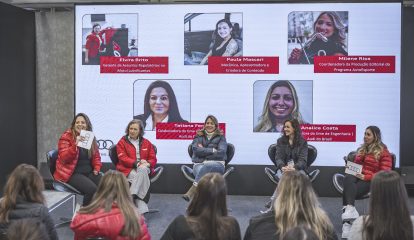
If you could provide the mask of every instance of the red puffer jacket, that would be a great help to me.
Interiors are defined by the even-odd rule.
[[[119,208],[114,204],[109,212],[105,212],[104,209],[99,209],[96,213],[92,214],[83,214],[77,213],[72,221],[70,227],[75,232],[74,240],[83,240],[89,237],[104,237],[113,240],[130,240],[129,238],[124,236],[120,236],[121,231],[124,226],[124,219],[122,214]],[[135,239],[137,240],[151,240],[148,230],[143,218],[139,217],[140,226],[141,232],[141,236]]]
[[[355,158],[355,163],[360,164],[363,166],[362,170],[362,174],[365,175],[364,181],[370,181],[376,173],[382,170],[391,170],[392,164],[392,158],[389,152],[385,146],[383,150],[384,151],[382,151],[378,160],[376,160],[374,155],[373,154],[361,155],[357,154]]]
[[[116,148],[119,161],[117,165],[116,164],[116,169],[121,172],[126,176],[127,176],[133,168],[136,161],[136,150],[133,144],[129,141],[128,136],[123,136],[117,144]],[[154,170],[157,160],[154,147],[150,141],[144,138],[143,137],[139,144],[140,146],[140,156],[141,160],[146,160],[150,165],[151,174],[153,174]]]
[[[77,164],[79,155],[79,149],[76,145],[76,141],[73,136],[71,129],[69,129],[64,132],[59,140],[58,145],[58,158],[56,164],[56,169],[54,173],[54,179],[65,182],[69,180],[73,173]],[[91,163],[93,170],[100,171],[102,164],[100,155],[97,146],[92,154],[92,158]]]

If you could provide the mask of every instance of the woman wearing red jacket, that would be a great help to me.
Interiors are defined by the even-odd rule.
[[[74,240],[83,240],[92,237],[102,237],[106,239],[117,240],[149,240],[151,239],[146,225],[143,218],[138,214],[136,209],[129,194],[128,183],[122,173],[110,170],[104,175],[91,204],[80,209],[72,221],[70,227],[75,232]]]
[[[351,222],[357,218],[359,214],[354,206],[355,198],[363,196],[369,192],[371,180],[376,173],[382,170],[391,170],[392,166],[392,158],[385,144],[382,142],[380,129],[376,126],[370,126],[366,128],[364,135],[364,143],[357,149],[357,153],[355,157],[355,163],[362,165],[362,173],[355,176],[346,174],[344,182],[343,197],[343,212],[342,216],[343,226],[342,237],[347,236],[347,232],[349,232],[351,226]]]
[[[128,123],[125,132],[127,134],[120,139],[117,145],[117,155],[119,160],[116,166],[116,169],[125,175],[130,183],[130,191],[133,197],[135,203],[138,209],[141,214],[148,212],[148,206],[143,200],[147,193],[150,186],[150,182],[149,175],[154,173],[154,168],[157,162],[155,150],[151,142],[143,137],[144,133],[143,124],[141,120],[135,119]]]
[[[85,140],[80,135],[81,130],[85,130],[92,131],[92,125],[87,115],[83,113],[79,113],[74,118],[70,128],[65,131],[60,138],[58,144],[58,158],[56,164],[56,169],[54,173],[54,179],[61,181],[66,182],[80,191],[84,195],[83,204],[85,207],[90,202],[95,192],[100,179],[99,172],[102,165],[97,143],[95,137],[91,147],[89,150],[77,146],[78,142]]]

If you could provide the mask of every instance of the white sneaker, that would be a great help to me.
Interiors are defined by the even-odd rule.
[[[341,217],[343,222],[346,221],[350,221],[354,220],[359,217],[359,214],[354,206],[350,205],[347,205],[345,208],[345,210]]]
[[[346,239],[350,236],[349,235],[352,225],[350,223],[346,222],[344,224],[343,222],[342,231],[342,236],[340,236],[344,239]]]

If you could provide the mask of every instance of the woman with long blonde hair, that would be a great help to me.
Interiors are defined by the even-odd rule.
[[[0,202],[0,224],[1,228],[6,227],[13,222],[24,219],[33,219],[45,225],[48,236],[51,240],[55,240],[59,238],[55,229],[53,221],[49,214],[48,208],[45,205],[45,200],[42,192],[44,189],[44,182],[38,170],[33,166],[26,164],[19,164],[10,175],[5,186],[3,198]],[[6,229],[0,229],[4,233]]]
[[[381,132],[377,126],[368,126],[365,131],[364,136],[364,142],[357,150],[354,163],[362,165],[362,173],[354,175],[347,174],[344,179],[343,200],[343,208],[342,219],[343,223],[342,232],[342,237],[347,238],[352,223],[359,215],[359,214],[354,206],[356,197],[358,198],[368,193],[370,189],[370,182],[376,173],[382,170],[390,170],[392,167],[392,158],[386,146],[382,141]]]
[[[304,174],[297,171],[289,171],[284,174],[279,183],[277,189],[277,197],[274,206],[274,210],[251,219],[244,238],[246,240],[252,240],[281,239],[288,231],[297,226],[303,226],[311,230],[317,235],[319,240],[332,240],[337,239],[332,223],[325,212],[320,206],[319,202],[308,177]]]
[[[126,240],[149,240],[150,238],[148,231],[143,218],[138,213],[138,211],[134,205],[131,197],[127,180],[121,172],[110,170],[103,176],[92,201],[89,205],[80,209],[74,218],[70,226],[75,233],[75,240],[82,240],[91,237],[104,237],[109,239]]]

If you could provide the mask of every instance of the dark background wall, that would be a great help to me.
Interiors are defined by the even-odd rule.
[[[2,29],[0,40],[0,111],[0,132],[2,136],[0,142],[0,159],[1,163],[0,170],[0,187],[2,192],[7,175],[20,163],[28,163],[37,166],[36,133],[36,82],[35,41],[35,17],[34,13],[9,5],[0,2],[0,29]]]

